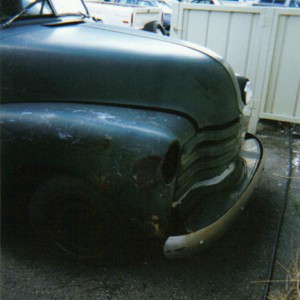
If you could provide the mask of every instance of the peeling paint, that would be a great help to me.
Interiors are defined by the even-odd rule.
[[[65,132],[58,132],[58,137],[63,140],[66,140],[72,138],[72,135],[69,134]]]
[[[76,138],[76,140],[75,138],[71,144],[72,145],[74,145],[80,143],[80,138]]]
[[[53,113],[47,113],[49,114],[45,114],[41,115],[41,118],[44,119],[52,119],[56,117],[57,116]]]
[[[87,112],[85,110],[74,110],[73,113],[78,113]]]
[[[93,112],[94,116],[95,114],[97,118],[98,119],[103,121],[112,119],[116,119],[117,118],[107,113],[102,113],[96,112],[98,113]]]

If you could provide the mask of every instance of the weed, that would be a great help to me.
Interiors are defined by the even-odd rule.
[[[283,266],[280,266],[285,269],[287,273],[286,278],[285,280],[276,280],[272,281],[273,285],[280,282],[284,282],[285,286],[282,290],[278,290],[274,288],[269,294],[268,296],[268,300],[300,300],[300,251],[299,251],[296,256],[296,257],[289,268],[288,269]]]

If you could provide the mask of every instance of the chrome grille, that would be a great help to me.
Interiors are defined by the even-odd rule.
[[[182,197],[187,191],[192,186],[197,182],[209,179],[221,174],[229,166],[231,162],[238,160],[241,147],[241,133],[242,127],[240,121],[238,121],[229,125],[211,129],[209,128],[200,132],[191,140],[185,144],[181,161],[181,165],[179,174],[177,178],[174,202]]]

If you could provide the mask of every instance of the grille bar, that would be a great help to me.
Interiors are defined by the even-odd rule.
[[[181,162],[181,166],[179,174],[177,178],[175,197],[175,201],[182,197],[191,186],[198,182],[212,178],[221,174],[230,164],[230,163],[238,161],[241,148],[241,125],[239,120],[236,123],[213,130],[209,129],[200,132],[190,141],[185,146]]]

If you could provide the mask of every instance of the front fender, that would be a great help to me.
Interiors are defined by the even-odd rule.
[[[189,121],[182,117],[166,113],[134,109],[96,105],[68,104],[28,103],[26,104],[2,104],[1,115],[2,161],[4,162],[3,177],[15,176],[18,171],[25,172],[34,178],[36,170],[42,170],[46,180],[58,176],[64,175],[80,178],[90,183],[98,189],[104,197],[108,197],[128,218],[144,220],[154,215],[168,215],[174,186],[173,178],[166,180],[162,173],[165,157],[172,146],[180,147],[194,133],[194,129]],[[34,191],[35,187],[30,188]]]

